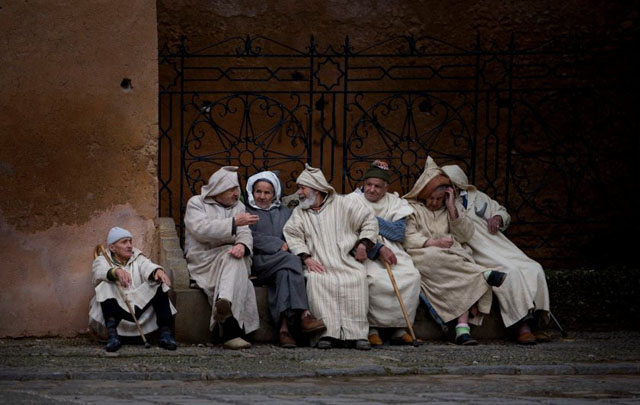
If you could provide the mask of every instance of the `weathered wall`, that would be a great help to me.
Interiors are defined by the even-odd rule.
[[[88,2],[80,0],[52,1],[38,0],[19,2],[3,2],[0,8],[0,235],[0,258],[3,287],[0,297],[0,336],[51,335],[73,335],[86,329],[88,306],[92,294],[90,269],[93,246],[104,242],[109,227],[118,225],[132,230],[136,245],[146,251],[153,252],[157,209],[156,161],[157,147],[157,30],[155,1],[99,0]],[[130,78],[132,89],[121,88],[123,78]]]

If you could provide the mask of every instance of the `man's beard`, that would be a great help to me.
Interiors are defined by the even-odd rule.
[[[311,208],[316,204],[317,194],[314,194],[310,197],[308,197],[303,200],[301,200],[298,206],[299,207],[304,210],[310,209]]]

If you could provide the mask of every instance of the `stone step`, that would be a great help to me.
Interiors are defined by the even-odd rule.
[[[212,342],[215,337],[213,333],[209,331],[209,324],[211,313],[211,307],[204,292],[199,289],[180,289],[175,291],[175,304],[178,309],[175,319],[175,334],[178,341],[184,343],[205,343]],[[278,343],[278,334],[270,313],[266,287],[255,287],[258,310],[260,318],[260,328],[248,336],[252,342],[270,343]],[[443,332],[442,328],[432,319],[425,305],[421,303],[418,308],[413,328],[417,337],[424,340],[453,340],[454,334],[454,326],[450,325],[447,332]],[[478,327],[472,326],[472,333],[475,338],[482,339],[501,339],[505,337],[505,329],[496,308],[493,308],[490,315],[484,319],[483,325]]]

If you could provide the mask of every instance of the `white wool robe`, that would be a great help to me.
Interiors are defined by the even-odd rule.
[[[507,279],[520,279],[522,283],[521,289],[510,291],[509,295],[503,297],[498,290],[505,291],[501,288],[495,290],[499,301],[504,322],[507,326],[524,317],[531,310],[541,310],[548,313],[550,306],[549,293],[545,275],[542,266],[530,258],[502,233],[509,226],[511,218],[505,207],[468,183],[468,178],[458,165],[441,167],[444,172],[458,188],[466,192],[467,207],[462,209],[468,217],[472,219],[475,229],[474,235],[466,242],[473,249],[473,257],[476,262],[486,267],[495,268],[508,274]],[[488,231],[487,220],[497,215],[501,217],[503,223],[499,231],[493,235]],[[458,197],[459,204],[463,206],[463,194]]]
[[[472,257],[472,250],[464,243],[471,238],[474,232],[474,225],[471,221],[458,206],[459,218],[450,221],[446,208],[442,208],[437,211],[430,211],[417,197],[430,180],[442,172],[432,158],[428,156],[424,171],[410,192],[405,197],[415,212],[407,220],[406,236],[403,245],[411,257],[422,278],[422,290],[444,322],[454,320],[477,303],[479,314],[469,320],[472,324],[482,324],[482,315],[490,313],[492,298],[492,290],[482,274],[489,269],[475,263]],[[423,247],[427,240],[445,237],[453,238],[454,242],[451,248]]]
[[[369,306],[368,319],[371,327],[407,327],[406,322],[385,265],[381,258],[374,261],[369,260],[365,262],[369,292]],[[396,255],[398,264],[390,266],[408,314],[409,322],[413,324],[417,308],[419,304],[420,284],[421,278],[410,257],[400,242],[392,241],[378,234],[375,243],[382,243]],[[407,217],[413,213],[413,209],[409,205],[406,200],[401,199],[396,193],[387,193],[377,202],[369,202],[362,191],[358,189],[346,197],[361,204],[374,215],[384,220],[394,222]]]
[[[220,204],[212,197],[238,184],[237,174],[233,171],[233,177],[226,173],[219,174],[227,168],[222,168],[211,176],[208,185],[203,187],[200,195],[192,196],[188,202],[185,215],[185,245],[187,265],[190,276],[206,294],[212,307],[209,329],[213,330],[215,323],[215,301],[221,297],[232,302],[231,308],[233,316],[247,334],[259,328],[259,319],[254,288],[249,279],[251,265],[252,235],[248,226],[238,226],[233,233],[233,218],[236,214],[245,212],[245,206],[239,201],[228,207]],[[229,254],[229,250],[237,243],[244,244],[246,251],[245,257],[238,259]]]
[[[307,272],[307,293],[311,312],[325,323],[327,329],[320,334],[312,337],[312,345],[321,337],[329,337],[342,340],[367,339],[369,326],[367,321],[368,301],[368,290],[365,266],[354,258],[350,253],[360,239],[375,240],[378,232],[378,224],[374,216],[359,204],[336,194],[334,189],[327,183],[319,169],[307,167],[298,179],[298,183],[326,193],[327,197],[319,210],[295,208],[289,220],[284,227],[283,232],[290,251],[297,255],[306,253],[325,267],[324,273]]]
[[[149,279],[154,270],[163,268],[150,260],[138,249],[134,247],[132,255],[126,264],[119,266],[131,275],[131,286],[122,289],[132,307],[144,308],[154,297],[160,286],[165,293],[171,288],[165,284]],[[104,326],[105,322],[100,303],[112,298],[117,300],[118,304],[125,312],[129,313],[129,309],[121,295],[115,282],[108,280],[107,275],[108,271],[114,267],[109,264],[104,256],[100,255],[94,259],[92,267],[93,282],[95,294],[90,303],[90,326],[99,333],[105,332]],[[156,323],[156,314],[151,305],[142,314],[138,319],[142,330],[146,334],[155,331],[158,327]],[[118,334],[122,336],[138,336],[139,332],[134,322],[123,319],[117,327]],[[172,315],[177,312],[174,306],[170,303]],[[111,262],[116,263],[114,256],[109,252]]]

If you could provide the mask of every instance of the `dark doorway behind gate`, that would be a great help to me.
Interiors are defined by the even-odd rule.
[[[343,43],[320,48],[312,36],[306,49],[298,49],[262,36],[232,37],[207,46],[193,47],[185,38],[177,48],[160,48],[159,137],[159,215],[174,217],[183,237],[183,218],[186,202],[218,168],[227,165],[240,166],[241,180],[262,169],[279,170],[287,194],[295,191],[295,179],[307,163],[321,168],[339,192],[350,192],[357,186],[367,165],[376,158],[389,161],[393,173],[391,189],[402,194],[409,189],[422,170],[427,154],[441,164],[460,164],[474,184],[508,207],[513,219],[508,236],[546,267],[567,268],[602,266],[628,258],[617,254],[621,245],[610,238],[625,232],[624,218],[636,223],[628,190],[637,190],[638,122],[630,89],[639,89],[627,44],[605,44],[558,40],[522,49],[513,36],[504,49],[476,40],[473,47],[462,47],[431,37],[400,36],[376,44],[352,44],[347,37]]]

